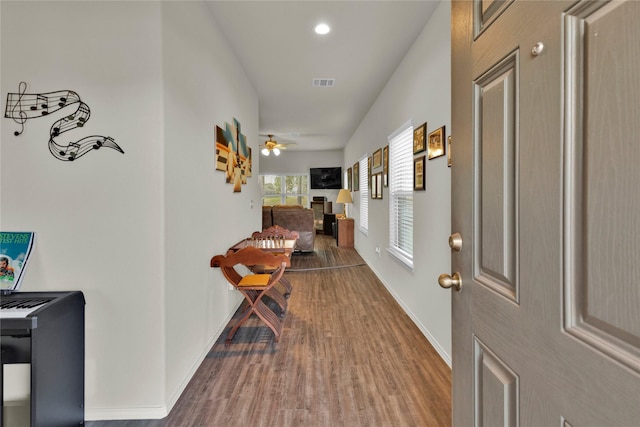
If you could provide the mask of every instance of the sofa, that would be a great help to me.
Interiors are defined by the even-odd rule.
[[[313,252],[315,240],[314,211],[297,205],[280,205],[276,206],[262,206],[262,228],[263,230],[274,225],[278,225],[291,231],[297,231],[300,237],[297,242],[295,250],[303,252]]]

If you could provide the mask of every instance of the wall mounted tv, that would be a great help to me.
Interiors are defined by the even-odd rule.
[[[310,189],[342,189],[342,176],[341,167],[328,167],[326,168],[310,168]]]

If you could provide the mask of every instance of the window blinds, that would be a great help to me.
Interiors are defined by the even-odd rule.
[[[410,122],[404,125],[397,131],[389,137],[389,182],[390,204],[390,224],[389,251],[407,265],[413,267],[413,128]]]
[[[359,160],[359,185],[360,201],[359,205],[360,211],[360,230],[366,233],[368,232],[368,198],[369,193],[368,174],[369,174],[368,167],[368,160],[367,156],[366,156]]]

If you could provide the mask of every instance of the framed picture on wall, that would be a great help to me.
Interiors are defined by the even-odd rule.
[[[389,158],[389,147],[388,145],[383,148],[383,183],[384,187],[388,187],[388,180]]]
[[[414,159],[414,191],[425,191],[425,178],[424,171],[426,156],[424,155]]]
[[[353,191],[359,191],[359,164],[357,161],[353,166]]]
[[[426,135],[427,124],[426,122],[414,129],[413,138],[413,153],[416,154],[425,151],[426,149],[425,139]]]
[[[347,187],[351,192],[352,188],[352,169],[350,166],[347,170]]]
[[[372,198],[377,199],[382,199],[383,197],[382,173],[382,172],[379,172],[373,175],[373,181]]]
[[[372,159],[372,166],[374,169],[379,167],[382,166],[382,151],[383,150],[379,149],[373,153]]]
[[[428,156],[429,160],[445,155],[446,148],[445,143],[445,126],[443,126],[438,129],[430,133],[428,139]]]
[[[216,170],[221,171],[226,171],[228,167],[227,163],[229,160],[229,153],[230,151],[229,144],[225,137],[224,132],[222,128],[216,125],[216,139],[215,143],[216,157]]]
[[[246,172],[246,176],[248,177],[252,177],[252,151],[251,147],[247,147],[248,153],[248,155],[246,159],[246,167],[245,165]]]

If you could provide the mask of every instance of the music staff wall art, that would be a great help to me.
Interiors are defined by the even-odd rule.
[[[72,141],[65,145],[57,143],[55,139],[59,137],[64,133],[84,126],[91,116],[89,106],[82,101],[77,93],[70,90],[66,90],[36,94],[26,94],[27,82],[20,82],[17,93],[8,93],[5,109],[5,118],[10,118],[21,126],[21,130],[13,132],[16,137],[24,132],[25,122],[30,119],[45,117],[57,111],[67,107],[76,106],[76,111],[54,122],[50,129],[49,149],[53,156],[62,161],[74,161],[90,151],[99,149],[103,147],[111,148],[123,154],[125,153],[115,142],[112,137],[99,135],[88,136],[74,142]]]

